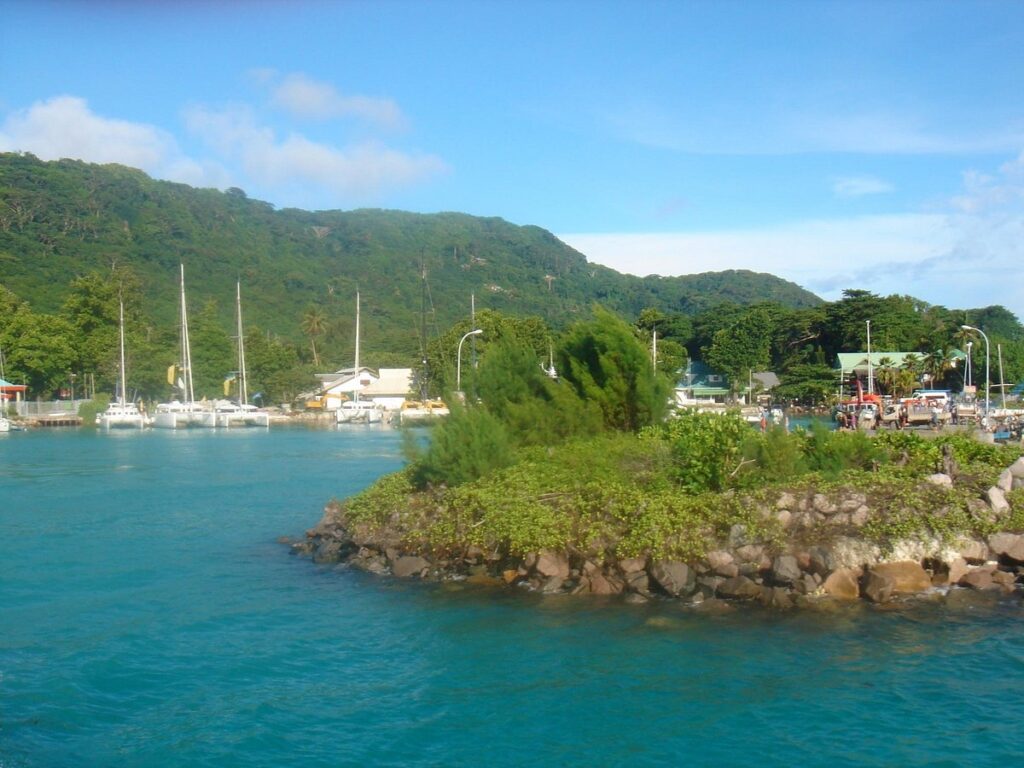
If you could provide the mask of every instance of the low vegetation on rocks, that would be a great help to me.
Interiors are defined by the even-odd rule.
[[[912,434],[865,435],[821,430],[757,433],[737,416],[687,413],[634,434],[614,431],[553,445],[522,447],[500,467],[455,486],[419,483],[415,464],[386,477],[353,498],[329,504],[322,521],[298,548],[321,562],[343,561],[369,571],[435,578],[477,578],[550,592],[625,594],[638,601],[662,594],[698,602],[713,598],[757,601],[784,608],[817,594],[882,601],[942,584],[1011,591],[1024,567],[1024,464],[1020,448],[983,444],[962,433],[929,440]]]

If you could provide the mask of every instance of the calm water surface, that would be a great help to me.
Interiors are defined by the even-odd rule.
[[[421,585],[378,579],[293,557],[277,537],[299,536],[318,520],[325,500],[353,492],[401,464],[400,437],[392,432],[277,430],[255,432],[103,434],[83,430],[0,435],[0,766],[324,765],[447,766],[793,765],[808,766],[1004,766],[1024,763],[1024,612],[1019,599],[954,609],[939,603],[886,612],[856,606],[837,613],[774,615],[754,610],[707,617],[668,602],[639,607],[578,598],[546,598],[516,591],[490,593],[462,585]]]

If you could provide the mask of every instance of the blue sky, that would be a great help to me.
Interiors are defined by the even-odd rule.
[[[1024,318],[1024,3],[930,2],[496,2],[58,2],[0,2],[0,149],[131,165],[160,178],[217,188],[236,186],[277,206],[316,209],[379,207],[427,212],[460,211],[546,227],[595,261],[633,274],[682,274],[732,268],[771,272],[834,300],[845,287],[912,295],[929,303],[963,308],[1000,303]]]

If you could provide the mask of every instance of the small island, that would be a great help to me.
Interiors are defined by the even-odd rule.
[[[738,412],[667,411],[666,385],[628,324],[598,309],[594,319],[573,325],[558,348],[556,377],[536,364],[534,352],[510,338],[492,347],[474,376],[475,393],[436,428],[428,445],[408,439],[409,465],[349,499],[329,503],[321,520],[294,549],[320,563],[342,563],[378,575],[524,587],[544,593],[619,595],[632,602],[669,597],[707,606],[726,601],[754,601],[779,610],[825,601],[866,599],[880,604],[945,585],[1013,595],[1024,570],[1024,460],[1020,444],[1000,445],[978,440],[973,431],[831,430],[821,424],[793,430],[754,427]]]

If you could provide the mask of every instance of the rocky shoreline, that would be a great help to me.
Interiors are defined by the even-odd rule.
[[[971,500],[971,514],[994,531],[986,536],[912,537],[889,539],[883,547],[867,534],[873,523],[885,517],[885,510],[872,509],[865,493],[845,489],[830,493],[783,491],[759,513],[777,522],[785,533],[782,541],[759,541],[741,524],[733,525],[727,537],[701,558],[688,562],[640,557],[604,560],[583,552],[545,550],[518,556],[469,546],[456,553],[435,553],[406,547],[397,526],[369,526],[348,522],[344,504],[331,501],[319,523],[291,548],[318,563],[341,563],[372,574],[437,581],[465,580],[502,587],[516,586],[547,594],[617,595],[630,602],[673,598],[695,604],[713,601],[751,601],[782,610],[811,605],[823,599],[885,603],[941,587],[955,587],[1007,595],[1024,595],[1024,534],[999,528],[1011,511],[1005,494],[1024,488],[1024,460],[1022,456],[1000,474],[998,482],[980,498]],[[954,486],[953,472],[931,475],[923,481],[941,488]]]

